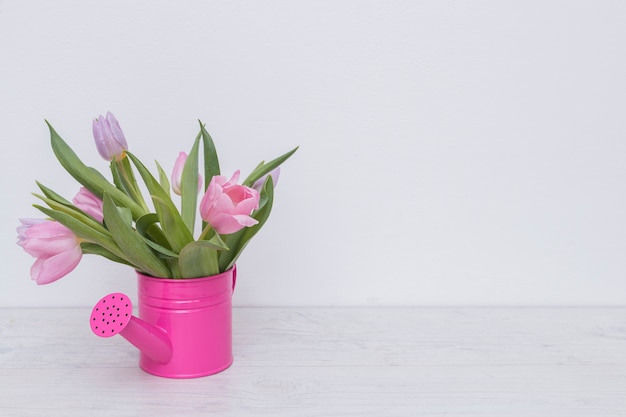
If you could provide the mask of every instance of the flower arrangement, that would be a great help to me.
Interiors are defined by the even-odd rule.
[[[112,261],[128,265],[140,272],[154,277],[175,279],[211,276],[231,269],[244,248],[265,223],[272,209],[274,190],[279,175],[280,165],[296,152],[296,148],[269,162],[262,162],[239,184],[240,171],[236,171],[229,179],[222,175],[214,142],[202,123],[189,154],[181,152],[176,160],[170,178],[157,162],[157,176],[153,175],[135,155],[129,151],[125,135],[111,112],[93,121],[93,132],[97,150],[104,159],[110,162],[111,181],[95,169],[85,165],[49,123],[52,149],[61,166],[82,186],[71,202],[37,181],[41,194],[33,194],[47,205],[33,205],[46,215],[48,219],[20,219],[17,244],[36,259],[31,269],[31,277],[38,284],[49,284],[70,273],[79,263],[83,254],[100,255]],[[139,176],[150,195],[152,210],[143,195],[137,181]],[[195,229],[197,212],[203,221],[196,239]],[[203,149],[203,172],[199,171],[200,143]],[[170,188],[180,199],[180,211],[171,195]]]

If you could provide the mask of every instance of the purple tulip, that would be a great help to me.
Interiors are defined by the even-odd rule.
[[[68,229],[58,222],[38,219],[20,219],[22,224],[17,228],[18,234],[18,244],[28,253],[37,259],[31,268],[31,278],[39,285],[47,284],[56,281],[71,272],[79,263],[82,257],[82,252],[78,238]]]
[[[101,115],[93,122],[93,133],[97,149],[100,154],[105,160],[110,161],[117,158],[121,158],[128,147],[124,134],[121,129],[119,124],[115,117],[111,112],[107,112],[106,118]]]
[[[237,232],[243,228],[255,225],[259,222],[250,216],[253,210],[257,209],[259,205],[260,193],[256,190],[249,187],[237,184],[240,172],[237,170],[229,181],[226,176],[214,176],[211,181],[204,196],[200,204],[200,212],[202,219],[212,226],[219,234],[229,234]]]
[[[79,191],[76,195],[73,200],[74,205],[90,216],[97,220],[98,222],[102,223],[103,219],[103,201],[86,188],[81,187]]]

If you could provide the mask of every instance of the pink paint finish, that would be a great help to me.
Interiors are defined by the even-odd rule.
[[[151,277],[138,273],[139,319],[132,316],[132,305],[125,294],[116,293],[106,296],[94,307],[90,319],[92,331],[98,336],[109,337],[119,333],[140,350],[140,367],[148,373],[169,378],[193,378],[217,373],[229,367],[232,362],[232,295],[236,279],[236,267],[228,271],[211,277],[190,279],[163,279]]]

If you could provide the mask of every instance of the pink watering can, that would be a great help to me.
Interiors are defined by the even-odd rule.
[[[221,274],[204,278],[182,279],[169,279],[155,278],[138,273],[138,306],[139,318],[132,315],[132,303],[127,295],[120,293],[112,293],[101,299],[92,310],[90,321],[92,332],[101,337],[109,337],[119,334],[140,350],[140,368],[149,373],[168,378],[194,378],[218,373],[232,365],[232,295],[236,279],[236,266]]]

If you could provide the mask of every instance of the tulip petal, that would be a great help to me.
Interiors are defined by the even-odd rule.
[[[246,227],[252,226],[258,224],[257,220],[247,215],[234,215],[236,216],[232,216],[238,221],[238,223]]]
[[[68,250],[78,245],[78,241],[75,235],[68,229],[60,223],[51,221],[45,221],[45,222],[33,225],[26,229],[19,238],[18,243],[26,252],[35,257],[48,257],[60,252]]]
[[[233,174],[230,180],[225,184],[224,183],[224,187],[229,187],[237,185],[240,175],[240,170],[236,170]]]
[[[111,134],[111,136],[115,141],[118,146],[124,150],[128,148],[127,142],[124,134],[121,128],[119,123],[113,114],[109,111],[106,116],[106,120],[108,124]]]
[[[76,238],[44,238],[38,239],[28,238],[22,245],[23,249],[29,254],[34,257],[48,257],[54,254],[66,251],[78,245]]]
[[[171,176],[171,185],[174,193],[181,196],[181,183],[183,171],[188,155],[184,152],[180,152],[175,162],[173,170]]]
[[[38,218],[20,218],[19,220],[22,224],[22,225],[18,227],[28,227],[36,224],[40,224],[49,221],[49,220]]]
[[[245,227],[252,226],[258,223],[257,221],[249,216],[241,215],[230,215],[224,214],[216,217],[212,225],[218,233],[223,234],[231,234],[236,232],[240,230]]]
[[[104,144],[104,133],[100,124],[99,119],[95,119],[92,124],[92,129],[95,143],[97,149],[99,153],[103,159],[107,159],[108,157],[107,151]]]
[[[236,210],[237,214],[251,215],[249,214],[251,214],[253,210],[257,209],[259,204],[259,199],[255,197],[250,197],[246,199],[237,204],[237,208]]]
[[[23,247],[25,242],[27,238],[26,231],[36,224],[40,224],[48,221],[48,220],[36,218],[22,218],[18,220],[22,223],[15,229],[18,233],[18,239],[17,244]]]
[[[103,219],[103,215],[102,210],[103,204],[102,200],[101,200],[90,191],[84,187],[82,187],[73,199],[74,205],[101,223]]]
[[[249,187],[240,185],[236,183],[239,178],[239,172],[237,169],[229,181],[224,182],[225,177],[221,176],[217,176],[212,179],[202,200],[200,206],[200,212],[203,220],[210,224],[219,234],[230,234],[240,230],[244,227],[255,225],[257,221],[251,218],[250,214],[258,207],[260,196],[259,192]]]
[[[31,278],[39,285],[44,285],[55,281],[63,277],[76,268],[82,257],[82,252],[79,245],[71,250],[59,253],[48,258],[40,258],[36,260],[31,269]]]
[[[73,236],[72,232],[60,223],[48,220],[43,222],[39,224],[33,225],[26,230],[25,233],[28,238],[53,238],[60,237]]]

